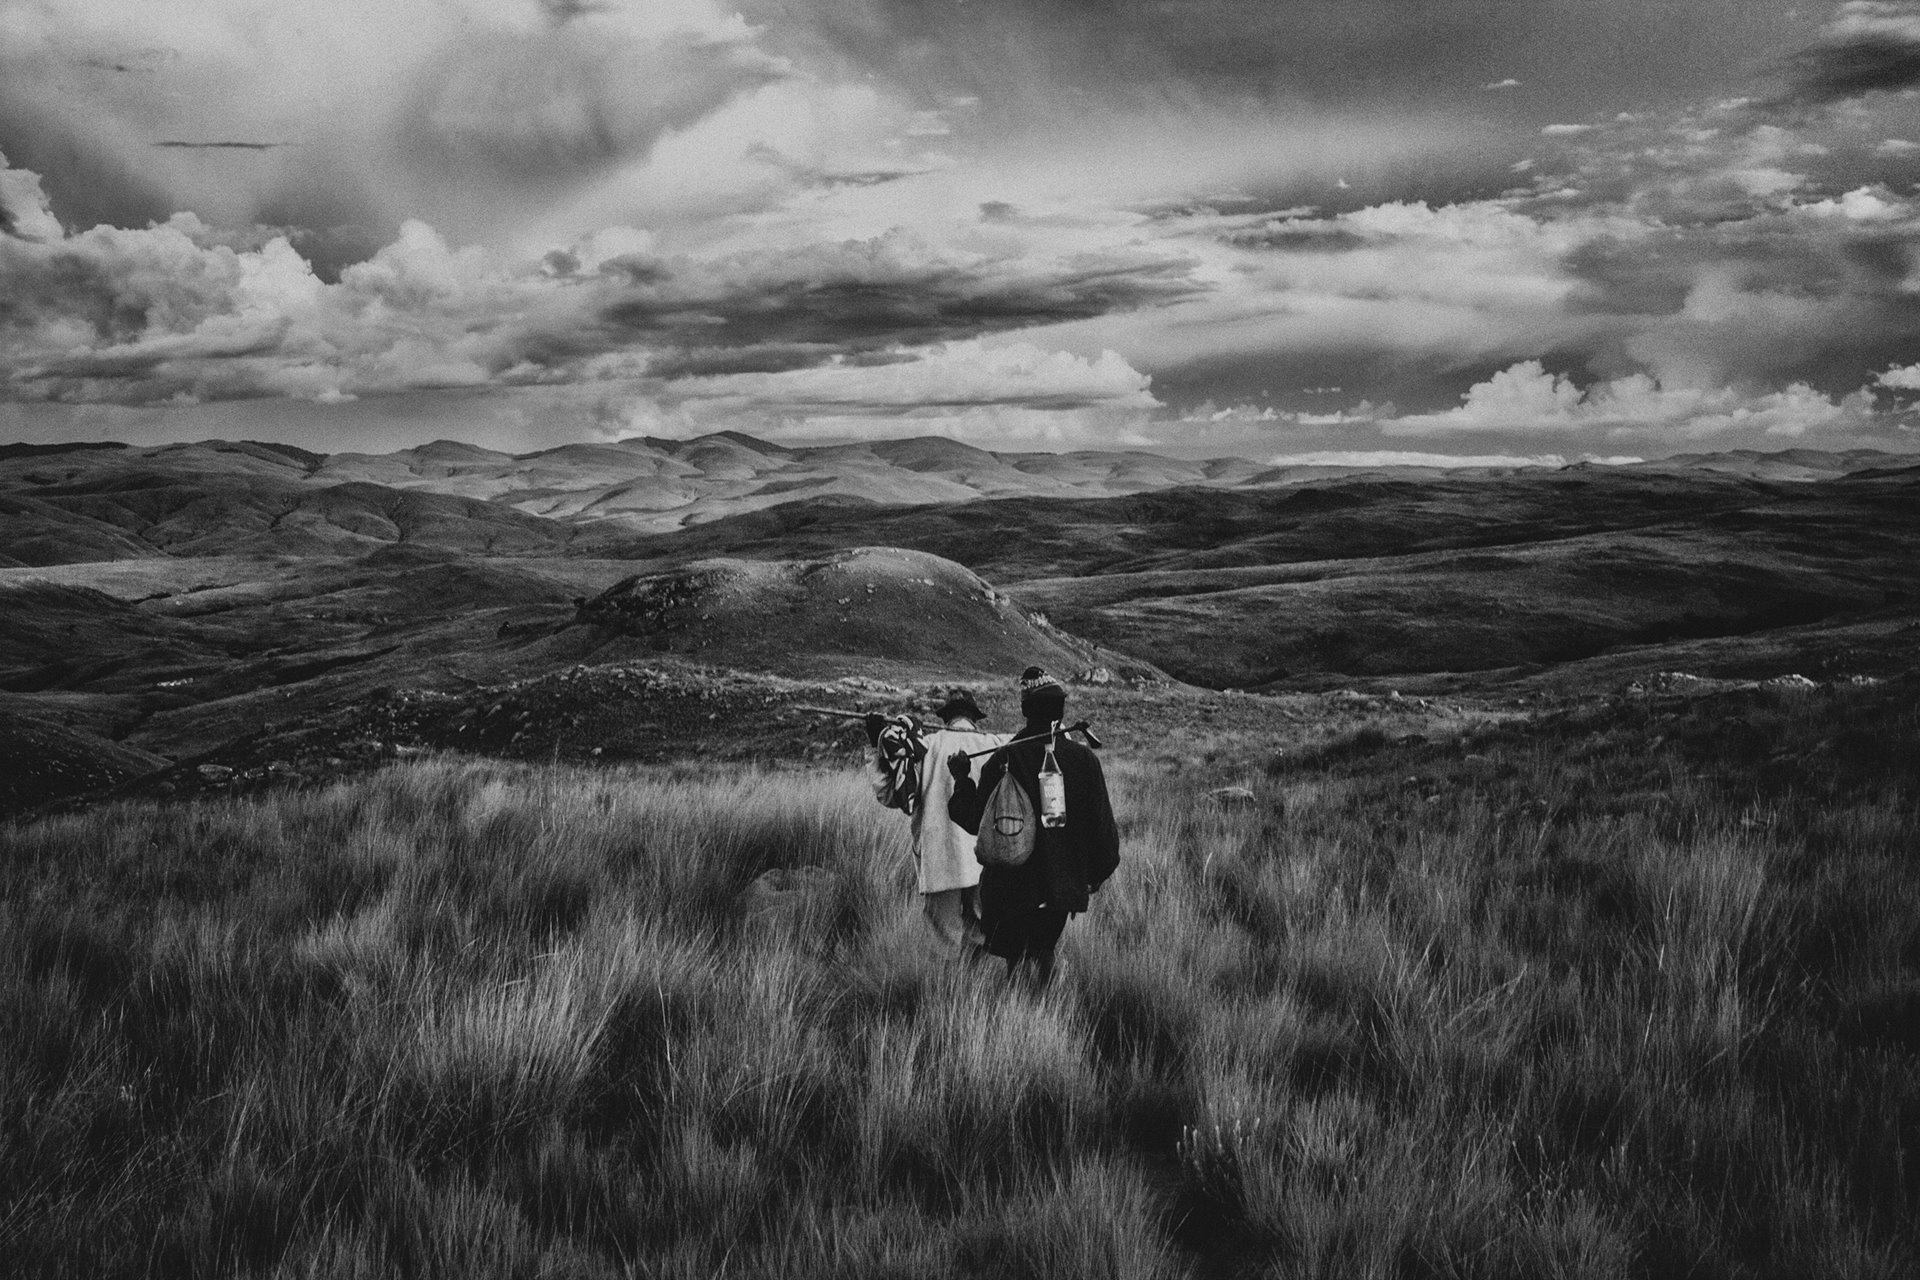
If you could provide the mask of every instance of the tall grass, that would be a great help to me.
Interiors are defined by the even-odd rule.
[[[1920,829],[1910,775],[1847,755],[1863,723],[1896,765],[1920,738],[1910,698],[1898,691],[1745,703],[1653,724],[1625,712],[1422,745],[1358,736],[1264,773],[1253,759],[1204,776],[1119,758],[1109,768],[1126,844],[1122,871],[1070,931],[1055,984],[1037,995],[931,952],[919,921],[902,821],[873,805],[853,772],[592,771],[432,759],[320,791],[169,807],[124,805],[0,832],[0,1257],[20,1276],[1861,1276],[1908,1276],[1920,1262]],[[1256,803],[1225,807],[1206,791],[1224,779],[1251,783]]]

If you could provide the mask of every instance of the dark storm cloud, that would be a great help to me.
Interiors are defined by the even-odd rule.
[[[928,171],[923,167],[892,166],[853,170],[833,170],[796,161],[767,144],[753,144],[744,151],[747,158],[780,169],[796,187],[810,189],[857,188],[878,186],[923,175]]]
[[[786,373],[824,364],[843,354],[843,348],[822,344],[769,344],[745,349],[701,349],[670,352],[654,356],[648,362],[649,376],[667,380],[692,377],[711,377],[738,374]]]
[[[1471,68],[1498,54],[1493,49],[1547,7],[1547,0],[1353,0],[1338,4],[1309,0],[980,0],[962,5],[945,0],[753,0],[745,10],[787,42],[811,37],[858,65],[882,69],[898,80],[936,91],[980,94],[986,111],[1016,111],[1090,92],[1099,100],[1129,99],[1179,103],[1217,92],[1234,96],[1309,93],[1342,101],[1388,93],[1421,83],[1477,80]]]
[[[593,0],[539,0],[541,8],[554,23],[561,25],[591,15],[607,12],[612,6],[606,3],[598,3]]]
[[[1647,225],[1629,234],[1600,233],[1570,249],[1560,265],[1580,285],[1567,296],[1566,315],[1597,322],[1584,348],[1587,367],[1609,376],[1650,368],[1682,381],[1765,385],[1804,382],[1828,391],[1849,392],[1920,345],[1920,299],[1911,287],[1920,258],[1920,227],[1913,210],[1889,196],[1856,191],[1849,199],[1818,201],[1722,223]]]
[[[1672,315],[1682,310],[1692,285],[1689,268],[1697,262],[1697,255],[1685,255],[1675,239],[1652,243],[1643,238],[1625,239],[1616,235],[1601,235],[1572,249],[1564,259],[1567,270],[1587,286],[1570,298],[1569,308],[1577,312],[1607,315]]]
[[[144,325],[150,302],[131,290],[121,291],[103,262],[93,255],[55,251],[26,252],[24,246],[0,246],[0,278],[6,285],[0,292],[0,334],[27,332],[55,319],[85,326],[97,340],[109,344],[136,339]]]
[[[1196,262],[1182,250],[1142,245],[1036,253],[1020,242],[997,256],[935,245],[907,234],[710,258],[619,257],[589,266],[579,253],[551,253],[538,267],[515,267],[474,248],[455,248],[423,223],[409,222],[395,242],[324,281],[284,238],[239,237],[184,215],[147,230],[102,228],[64,236],[33,200],[7,217],[28,234],[0,239],[0,336],[9,357],[6,382],[19,398],[149,404],[184,396],[204,401],[250,395],[325,398],[444,386],[520,385],[643,376],[654,383],[770,378],[833,365],[830,386],[903,361],[906,348],[1167,303],[1197,293]],[[40,197],[32,175],[0,168],[0,198]],[[1037,366],[1048,383],[1082,378],[1080,364]],[[1103,368],[1096,399],[1118,378]],[[967,377],[1002,367],[973,361]],[[969,381],[967,403],[988,398]]]
[[[156,148],[188,150],[226,150],[269,151],[292,145],[284,142],[270,142],[231,140],[198,141],[176,140],[162,140],[148,144]]]
[[[749,89],[775,82],[789,73],[778,63],[738,44],[677,35],[646,46],[599,37],[582,22],[568,21],[543,34],[480,32],[458,41],[418,73],[391,124],[408,163],[462,187],[539,187],[588,179],[621,162],[647,153],[666,132],[690,125]]]
[[[1902,90],[1920,83],[1920,4],[1860,0],[1843,5],[1818,42],[1797,54],[1788,64],[1792,82],[1788,100],[1812,104],[1830,103],[1861,97],[1871,93]]]
[[[117,146],[100,143],[76,127],[72,119],[57,109],[59,104],[0,78],[0,148],[14,167],[59,177],[46,183],[54,214],[69,226],[87,227],[103,223],[135,227],[167,219],[178,209],[159,183],[142,170],[136,159]]]
[[[1615,313],[1662,314],[1681,310],[1687,292],[1659,284],[1658,276],[1688,287],[1703,266],[1803,301],[1830,301],[1844,297],[1865,301],[1885,301],[1902,293],[1902,283],[1911,271],[1916,238],[1913,229],[1805,228],[1803,217],[1787,215],[1717,228],[1669,229],[1631,245],[1595,242],[1568,255],[1567,266],[1598,288],[1596,294],[1584,299]]]
[[[109,55],[90,55],[79,58],[77,65],[91,70],[119,74],[153,75],[180,59],[178,50],[151,47],[123,51]]]
[[[1591,328],[1570,342],[1591,372],[1608,378],[1649,371],[1668,385],[1774,387],[1804,382],[1827,392],[1852,393],[1890,363],[1908,362],[1920,339],[1920,209],[1906,194],[1907,144],[1889,136],[1910,127],[1903,99],[1822,105],[1804,99],[1785,112],[1778,100],[1734,99],[1677,112],[1624,116],[1551,139],[1533,176],[1535,196],[1513,196],[1506,205],[1540,224],[1570,233],[1556,270],[1575,285],[1564,297],[1563,317]],[[1824,31],[1822,48],[1911,24],[1920,49],[1920,6],[1848,5]]]
[[[1436,408],[1408,430],[1529,430],[1530,414],[1582,433],[1643,422],[1660,432],[1707,416],[1737,432],[1749,398],[1783,424],[1829,421],[1829,398],[1920,349],[1920,103],[1874,90],[1920,84],[1920,4],[1846,4],[1806,48],[1788,107],[1746,100],[1758,61],[1807,44],[1813,25],[1771,0],[752,0],[743,20],[728,0],[410,0],[260,9],[223,0],[47,0],[47,39],[0,49],[0,146],[46,177],[0,170],[0,397],[146,404],[247,395],[340,402],[434,387],[615,397],[685,427],[850,418],[1048,441],[1057,414],[1092,443],[1177,403],[1226,405],[1246,422],[1345,424]],[[181,56],[149,68],[132,51],[177,38]],[[1448,408],[1470,386],[1484,388],[1463,415]],[[1590,377],[1619,385],[1582,399]]]
[[[375,20],[357,12],[329,25],[326,3],[307,6],[308,14],[243,16],[221,0],[172,0],[179,11],[115,13],[119,0],[73,0],[72,11],[52,7],[40,25],[0,26],[0,143],[16,165],[42,175],[56,213],[70,228],[144,226],[190,210],[211,223],[285,225],[329,276],[395,238],[407,218],[422,218],[456,240],[498,242],[596,181],[643,164],[663,137],[691,127],[737,99],[796,73],[757,47],[751,29],[696,3],[678,15],[624,3],[575,0],[399,0]],[[176,51],[144,50],[141,38],[162,31],[180,41]]]
[[[1867,37],[1804,53],[1797,67],[1796,90],[1799,97],[1810,102],[1828,102],[1861,96],[1874,91],[1899,90],[1920,82],[1920,41],[1883,37]]]
[[[66,383],[95,380],[112,381],[147,378],[171,363],[187,360],[202,361],[225,361],[273,354],[281,343],[283,328],[217,342],[197,341],[189,338],[130,344],[102,351],[58,356],[21,374],[24,380]],[[242,383],[233,387],[233,394],[244,397],[250,390]]]
[[[1354,250],[1368,243],[1366,238],[1332,222],[1306,222],[1288,219],[1229,232],[1222,236],[1222,242],[1243,248],[1301,252],[1338,253]]]
[[[609,270],[632,272],[633,289],[603,313],[610,327],[671,346],[695,349],[757,348],[777,352],[782,360],[804,351],[851,354],[903,343],[923,343],[1103,315],[1176,300],[1200,293],[1190,257],[1163,251],[1083,253],[1061,260],[972,262],[940,254],[906,237],[889,236],[870,241],[825,245],[800,253],[743,255],[718,262],[665,267],[651,259],[609,264]]]

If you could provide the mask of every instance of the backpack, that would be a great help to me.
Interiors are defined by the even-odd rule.
[[[983,866],[1016,867],[1024,864],[1033,853],[1039,822],[1027,792],[1008,772],[1001,777],[988,797],[982,814],[974,855]]]

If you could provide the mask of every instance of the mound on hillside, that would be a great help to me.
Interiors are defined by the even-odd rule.
[[[788,561],[699,560],[669,571],[628,577],[594,598],[579,601],[576,621],[604,633],[630,638],[655,651],[697,655],[701,660],[796,674],[845,669],[850,660],[1008,674],[1034,663],[1065,672],[1103,665],[1095,647],[1059,631],[960,565],[928,553],[884,547],[858,547],[817,560]]]
[[[827,555],[837,543],[885,541],[962,561],[1074,635],[1133,654],[1181,679],[1219,688],[1309,687],[1316,680],[1494,669],[1585,660],[1614,648],[1693,638],[1727,638],[1910,607],[1920,595],[1912,476],[1770,485],[1734,475],[1567,471],[1494,478],[1357,479],[1259,491],[1180,489],[1070,502],[1027,498],[932,507],[853,511],[806,502],[625,545],[631,555]]]

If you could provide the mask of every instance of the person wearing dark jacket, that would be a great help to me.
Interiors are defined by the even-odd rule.
[[[1029,667],[1018,682],[1025,725],[1015,736],[1015,744],[1003,747],[988,759],[976,784],[966,755],[957,752],[947,757],[955,788],[947,806],[951,820],[968,832],[977,834],[987,801],[997,783],[1008,774],[1024,789],[1036,815],[1043,811],[1039,776],[1050,746],[1064,779],[1065,823],[1058,827],[1040,826],[1032,856],[1019,867],[984,866],[978,892],[985,951],[1007,961],[1010,980],[1024,963],[1031,962],[1035,983],[1044,987],[1052,975],[1055,948],[1069,917],[1088,909],[1090,898],[1112,874],[1119,862],[1119,837],[1102,769],[1095,752],[1056,731],[1064,715],[1066,692],[1059,680],[1037,667]]]

